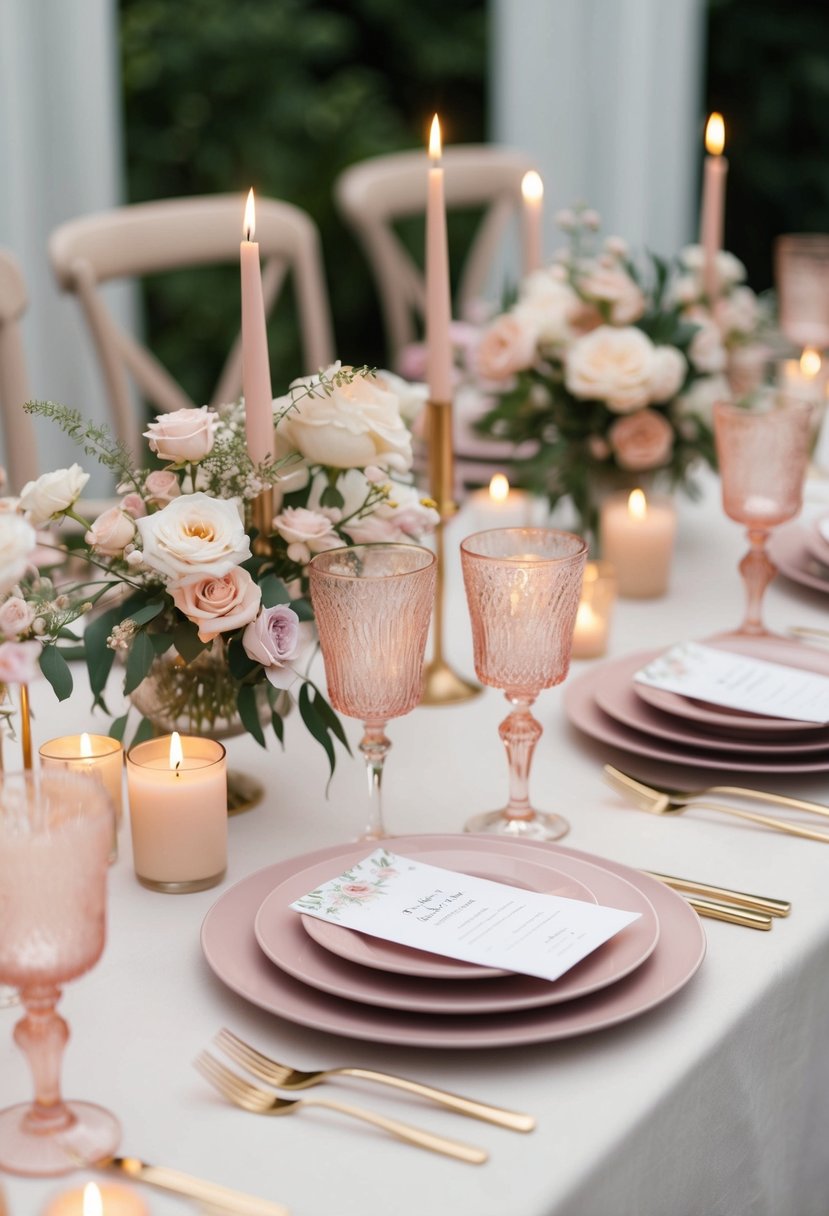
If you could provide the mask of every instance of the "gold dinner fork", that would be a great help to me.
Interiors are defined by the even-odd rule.
[[[657,814],[679,814],[691,807],[707,809],[768,827],[795,836],[829,843],[829,834],[786,821],[708,800],[706,795],[715,792],[755,796],[753,791],[742,790],[738,787],[718,786],[698,791],[666,791],[653,788],[609,765],[604,765],[605,778],[610,785],[629,796],[641,809]],[[802,808],[815,809],[815,804],[806,804],[793,799],[786,804]],[[829,814],[829,808],[819,808],[824,813]],[[779,800],[769,794],[768,800]]]
[[[395,1075],[358,1067],[338,1067],[314,1071],[303,1071],[281,1064],[257,1051],[225,1027],[216,1036],[215,1042],[233,1059],[259,1078],[280,1089],[291,1091],[305,1089],[320,1083],[331,1077],[346,1076],[389,1085],[432,1100],[462,1114],[495,1124],[518,1132],[528,1132],[534,1129],[535,1121],[532,1116],[504,1109]]]
[[[316,1106],[333,1110],[370,1124],[407,1143],[473,1164],[483,1164],[489,1155],[482,1149],[431,1133],[366,1109],[324,1099],[284,1099],[247,1081],[203,1051],[194,1062],[195,1067],[221,1094],[236,1105],[253,1113],[275,1115],[298,1113],[303,1107]]]

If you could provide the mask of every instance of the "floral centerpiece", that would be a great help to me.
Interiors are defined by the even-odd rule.
[[[720,266],[723,294],[713,305],[700,294],[701,252],[689,249],[676,267],[651,254],[645,266],[635,264],[623,239],[612,236],[599,245],[597,214],[585,210],[560,214],[559,223],[570,239],[553,264],[524,278],[510,307],[483,328],[469,364],[482,401],[476,426],[479,433],[523,447],[513,466],[519,484],[548,497],[551,506],[569,498],[583,528],[595,533],[599,500],[605,486],[639,482],[658,472],[673,486],[692,488],[690,472],[698,461],[714,465],[715,453],[710,416],[711,394],[722,395],[729,345],[736,348],[756,326],[756,312],[749,308],[750,289],[738,284],[743,273],[737,260],[724,253]],[[703,380],[708,395],[694,393]]]
[[[94,703],[105,709],[105,688],[117,653],[125,658],[124,690],[140,713],[131,730],[133,742],[150,734],[154,727],[210,734],[228,733],[239,722],[264,746],[266,725],[282,740],[284,713],[295,685],[302,721],[326,751],[333,772],[335,739],[348,746],[338,718],[306,672],[314,637],[305,566],[313,554],[339,546],[378,540],[410,541],[431,530],[439,516],[408,480],[412,440],[399,410],[408,386],[396,377],[338,365],[292,384],[287,395],[273,402],[276,458],[254,467],[247,454],[243,403],[181,410],[156,417],[145,433],[158,467],[137,467],[129,453],[102,427],[84,421],[78,412],[53,403],[31,402],[26,409],[55,421],[116,477],[120,500],[93,520],[85,519],[78,501],[89,476],[77,465],[46,474],[25,486],[18,500],[4,500],[0,523],[0,665],[4,646],[29,663],[35,642],[41,669],[61,699],[71,694],[72,678],[64,650],[81,642],[72,625],[90,613],[82,638]],[[75,520],[76,536],[53,541],[88,563],[92,575],[79,584],[40,575],[31,563],[35,529]],[[251,523],[251,505],[268,486],[274,490],[274,516],[266,537],[258,536]],[[115,720],[111,734],[124,737],[131,712]]]

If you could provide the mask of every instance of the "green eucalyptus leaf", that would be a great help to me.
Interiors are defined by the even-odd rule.
[[[155,650],[149,637],[143,632],[138,632],[134,637],[127,660],[124,692],[128,695],[136,689],[147,675],[155,657]]]
[[[45,645],[41,652],[39,661],[40,669],[52,688],[59,701],[66,700],[71,694],[73,687],[73,679],[71,671],[63,655],[55,645]]]
[[[263,748],[267,746],[259,717],[256,693],[254,685],[247,684],[240,687],[237,697],[237,705],[241,720],[246,729]]]

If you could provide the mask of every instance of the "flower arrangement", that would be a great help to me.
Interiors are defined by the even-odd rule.
[[[316,552],[364,541],[417,539],[436,525],[438,514],[408,481],[412,441],[399,409],[408,387],[398,377],[335,365],[315,376],[293,382],[287,395],[273,401],[276,458],[254,467],[247,453],[243,404],[185,409],[157,417],[144,432],[158,467],[137,469],[129,453],[102,427],[84,421],[79,412],[48,402],[30,402],[27,411],[51,418],[116,477],[120,501],[93,520],[84,519],[78,500],[89,477],[78,465],[46,474],[25,486],[18,500],[3,499],[0,527],[0,670],[5,649],[21,670],[31,664],[33,645],[42,671],[62,700],[73,690],[65,649],[82,641],[70,626],[98,605],[82,633],[83,648],[95,704],[106,710],[105,689],[117,652],[125,658],[124,692],[142,706],[141,690],[156,665],[164,664],[170,677],[160,693],[169,703],[158,708],[163,722],[186,710],[192,732],[211,733],[234,716],[264,746],[264,718],[281,742],[286,691],[296,684],[302,721],[326,751],[333,772],[336,740],[348,747],[339,719],[306,672],[314,637],[305,565]],[[32,564],[36,529],[69,521],[82,530],[51,541],[89,564],[93,576],[79,584],[40,574]],[[260,538],[251,523],[251,504],[269,486],[274,494],[274,515],[268,535]],[[146,715],[139,720],[133,741],[149,736],[153,723]],[[130,710],[114,722],[111,734],[124,738]]]
[[[659,471],[673,485],[691,489],[690,472],[698,461],[714,465],[715,453],[710,417],[711,393],[722,395],[729,350],[747,341],[757,322],[753,292],[739,283],[744,272],[735,257],[721,254],[720,273],[723,295],[712,304],[701,293],[701,250],[687,249],[676,267],[651,254],[644,268],[634,263],[622,238],[609,237],[599,246],[597,214],[585,210],[560,214],[559,223],[570,239],[551,266],[525,277],[511,306],[484,326],[468,363],[482,402],[475,427],[478,433],[522,447],[513,466],[520,484],[547,497],[552,505],[569,498],[584,529],[595,533],[600,489],[605,483],[641,479]],[[709,395],[696,391],[702,382]]]

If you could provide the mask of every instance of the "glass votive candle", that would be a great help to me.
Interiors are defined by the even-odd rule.
[[[580,602],[578,607],[575,624],[572,653],[573,658],[582,659],[600,657],[606,652],[612,613],[616,597],[617,585],[615,569],[609,561],[591,561],[585,565]]]
[[[657,598],[667,593],[676,531],[676,514],[673,502],[668,498],[647,498],[642,490],[634,489],[628,494],[624,493],[611,496],[602,505],[600,515],[601,555],[615,567],[618,595],[625,598]]]
[[[123,750],[120,742],[108,736],[84,732],[79,735],[61,736],[46,742],[38,749],[43,770],[60,768],[87,775],[99,781],[104,787],[112,804],[114,816],[112,860],[117,856],[117,832],[122,820],[123,808]]]
[[[135,1190],[115,1183],[105,1182],[88,1182],[84,1185],[59,1194],[53,1197],[42,1212],[42,1216],[111,1216],[149,1216],[147,1207],[140,1195]]]
[[[136,876],[143,886],[170,894],[198,891],[214,886],[224,877],[227,861],[227,789],[225,747],[212,739],[174,734],[135,745],[126,754],[131,833]]]

